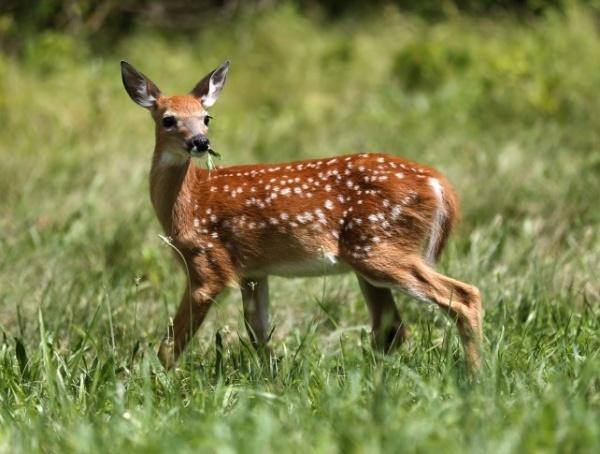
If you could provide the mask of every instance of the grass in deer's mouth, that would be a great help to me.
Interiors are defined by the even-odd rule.
[[[221,155],[217,153],[213,150],[211,149],[210,148],[206,154],[206,164],[207,168],[209,171],[214,169],[215,167],[216,169],[216,165],[214,162],[214,158],[221,158]]]
[[[123,92],[113,54],[82,61],[76,42],[50,35],[32,43],[22,60],[0,54],[0,158],[0,451],[93,452],[119,451],[340,452],[430,452],[600,452],[600,288],[596,274],[600,266],[600,221],[595,194],[600,193],[600,106],[597,102],[600,50],[596,27],[586,12],[575,9],[564,19],[554,16],[531,21],[526,28],[507,19],[495,22],[465,17],[428,24],[409,16],[372,16],[359,23],[326,24],[308,20],[292,8],[282,7],[199,34],[196,40],[173,40],[142,31],[121,43],[118,48],[171,91],[184,90],[213,63],[230,56],[234,63],[225,89],[215,108],[220,116],[210,135],[225,156],[224,164],[276,162],[375,149],[403,155],[441,169],[454,184],[462,202],[463,220],[439,266],[445,272],[481,288],[485,311],[485,364],[478,382],[468,379],[456,331],[441,313],[399,296],[397,302],[410,329],[410,342],[393,356],[379,357],[371,351],[367,311],[353,276],[271,281],[273,348],[278,358],[277,368],[264,366],[250,348],[242,321],[240,297],[234,292],[215,306],[176,373],[164,374],[154,354],[184,290],[183,273],[173,259],[173,249],[161,241],[147,186],[154,127]],[[50,71],[37,60],[57,58],[60,67]],[[46,150],[29,164],[42,139]]]

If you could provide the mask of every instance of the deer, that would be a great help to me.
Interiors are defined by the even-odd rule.
[[[269,276],[305,277],[354,272],[371,318],[373,348],[386,354],[406,341],[407,329],[394,300],[392,290],[398,290],[421,301],[431,303],[443,310],[457,326],[469,369],[479,370],[483,319],[481,298],[478,288],[438,273],[433,267],[445,246],[458,217],[458,201],[454,189],[442,174],[431,168],[388,154],[369,152],[290,162],[216,167],[205,170],[191,160],[214,152],[208,134],[211,117],[206,109],[214,105],[225,85],[230,65],[228,60],[203,77],[188,94],[168,96],[162,93],[156,84],[126,61],[121,61],[121,74],[125,89],[132,100],[149,111],[155,126],[155,144],[150,173],[150,198],[157,217],[188,278],[180,304],[158,349],[158,358],[166,370],[171,369],[201,325],[213,303],[228,288],[240,288],[246,329],[254,349],[267,348],[271,333],[269,323]]]

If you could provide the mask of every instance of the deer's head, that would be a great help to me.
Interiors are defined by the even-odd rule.
[[[162,94],[157,85],[127,62],[121,61],[122,80],[126,90],[132,100],[141,106],[149,110],[156,125],[156,143],[157,149],[181,159],[186,159],[190,156],[201,156],[211,150],[210,142],[207,136],[209,125],[211,118],[206,109],[212,106],[219,96],[225,83],[229,67],[228,61],[209,73],[196,84],[189,94],[169,96]]]

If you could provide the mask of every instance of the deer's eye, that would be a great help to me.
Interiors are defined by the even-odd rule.
[[[209,116],[211,115],[206,115],[204,118],[204,123],[207,127],[209,125],[210,121],[213,117]]]
[[[165,128],[169,128],[173,127],[176,123],[176,118],[173,116],[167,116],[162,118],[162,124]]]

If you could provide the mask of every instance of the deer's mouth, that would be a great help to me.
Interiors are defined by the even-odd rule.
[[[208,154],[214,157],[221,157],[221,155],[211,148],[209,148],[206,150],[199,150],[195,148],[192,149],[188,151],[192,157],[203,157],[207,154]]]
[[[195,148],[190,149],[189,152],[192,157],[202,157],[209,153],[209,150],[198,150],[198,149],[194,147]]]

